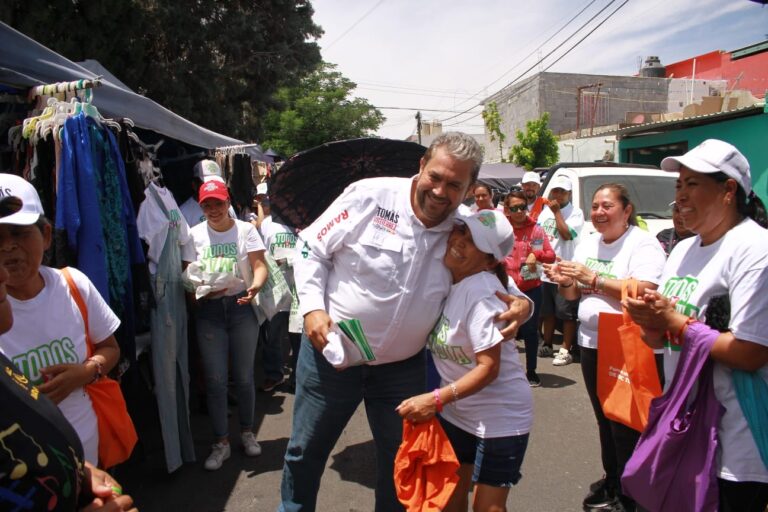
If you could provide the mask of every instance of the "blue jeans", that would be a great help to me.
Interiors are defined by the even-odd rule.
[[[530,319],[521,326],[518,331],[518,337],[524,341],[526,360],[526,370],[535,370],[537,367],[538,337],[538,331],[539,311],[542,301],[542,288],[539,286],[524,292],[532,301],[534,309],[533,313]]]
[[[283,337],[288,330],[289,311],[276,313],[267,323],[267,330],[265,338],[265,343],[263,347],[263,367],[266,378],[278,381],[283,377],[283,350],[282,343]]]
[[[217,439],[228,437],[228,421],[227,400],[228,368],[231,368],[238,406],[241,431],[253,428],[255,409],[254,364],[259,325],[251,305],[237,305],[236,300],[239,295],[199,301],[197,313],[197,324],[198,342],[205,374],[208,412],[212,422],[214,433]]]
[[[393,481],[394,459],[402,438],[402,420],[394,409],[405,399],[425,391],[425,364],[423,351],[404,361],[373,366],[362,365],[338,371],[313,347],[304,335],[298,361],[292,432],[286,451],[281,488],[282,502],[278,510],[286,512],[314,511],[321,478],[328,458],[336,442],[361,401],[365,403],[367,418],[376,445],[377,457],[376,512],[402,511],[403,507],[397,499]]]

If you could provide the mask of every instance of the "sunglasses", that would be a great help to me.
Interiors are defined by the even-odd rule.
[[[507,209],[512,213],[520,212],[523,211],[527,210],[527,206],[525,205],[518,205],[520,206],[509,207],[508,205]]]

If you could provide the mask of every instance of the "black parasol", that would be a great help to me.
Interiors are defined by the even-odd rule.
[[[273,176],[269,192],[272,214],[285,224],[298,229],[303,229],[312,223],[341,193],[348,185],[363,178],[380,177],[409,177],[418,173],[420,159],[427,149],[416,143],[397,140],[370,138],[361,138],[327,143],[296,154],[289,158]]]

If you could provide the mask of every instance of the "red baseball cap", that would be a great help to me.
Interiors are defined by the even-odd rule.
[[[224,201],[229,200],[229,195],[226,184],[217,180],[211,180],[202,184],[199,190],[198,201],[200,203],[209,198],[215,198]]]

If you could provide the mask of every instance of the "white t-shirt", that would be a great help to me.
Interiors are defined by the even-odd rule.
[[[148,245],[149,271],[156,274],[157,267],[167,236],[169,228],[177,230],[183,260],[191,261],[194,253],[190,241],[189,226],[182,215],[172,194],[167,188],[159,187],[152,182],[145,190],[145,200],[141,203],[137,217],[137,228],[139,235]],[[164,205],[168,213],[167,217],[150,191],[150,187],[154,188]]]
[[[560,210],[564,220],[569,229],[571,236],[571,240],[563,240],[561,237],[556,225],[555,215],[549,207],[544,207],[537,221],[547,235],[551,246],[557,256],[566,261],[572,260],[575,248],[578,244],[580,235],[585,222],[584,216],[582,210],[574,206],[570,201],[565,207]],[[541,279],[546,281],[546,276]]]
[[[465,278],[452,286],[441,316],[429,336],[428,345],[441,378],[442,387],[459,379],[476,367],[475,354],[502,343],[500,371],[496,380],[474,394],[446,405],[441,414],[445,419],[463,430],[481,438],[495,438],[529,433],[533,420],[533,399],[515,343],[503,343],[499,327],[494,321],[495,317],[506,310],[506,305],[493,295],[495,291],[506,292],[497,277],[489,272],[481,272]]]
[[[228,230],[224,232],[219,232],[210,228],[207,222],[200,223],[190,230],[195,250],[193,261],[200,261],[204,263],[206,270],[231,273],[243,282],[240,286],[228,288],[226,292],[227,296],[236,295],[248,288],[253,274],[248,256],[252,252],[264,251],[265,247],[255,227],[250,223],[233,219],[234,225]]]
[[[660,291],[665,296],[679,298],[675,308],[683,314],[705,320],[709,301],[714,297],[728,295],[730,302],[730,317],[729,328],[738,339],[768,346],[768,294],[765,287],[768,282],[768,232],[750,219],[746,219],[712,244],[702,247],[699,236],[680,241],[674,248],[664,269]],[[721,363],[715,362],[714,373],[714,387],[717,398],[726,409],[718,430],[720,443],[719,477],[727,480],[768,482],[768,472],[763,463],[736,396],[730,369]],[[680,347],[667,344],[664,351],[665,373],[667,385],[671,382],[679,360]],[[759,370],[760,375],[768,382],[768,366]]]
[[[665,262],[665,255],[660,245],[654,236],[635,226],[631,226],[620,238],[609,244],[603,242],[601,233],[594,233],[584,238],[575,249],[573,260],[583,264],[603,277],[614,279],[622,279],[632,277],[639,281],[645,281],[656,284],[660,282],[661,273]],[[578,345],[594,349],[598,348],[597,335],[599,312],[621,313],[620,300],[601,293],[590,293],[583,289],[578,312],[580,324],[578,339]]]
[[[0,349],[34,385],[42,385],[43,379],[39,369],[56,364],[82,364],[87,358],[84,320],[70,293],[66,280],[59,271],[42,265],[39,271],[46,285],[38,295],[28,300],[19,300],[7,295],[13,311],[14,320],[12,329],[0,337]],[[89,397],[82,387],[75,390],[57,406],[75,429],[83,444],[87,461],[97,464],[98,444],[97,420]],[[115,332],[120,325],[120,321],[103,299],[89,279],[81,271],[70,267],[72,277],[79,290],[87,308],[90,334],[94,344],[104,341]]]
[[[190,228],[191,228],[206,220],[205,216],[198,202],[194,197],[190,197],[180,206],[180,210]]]

